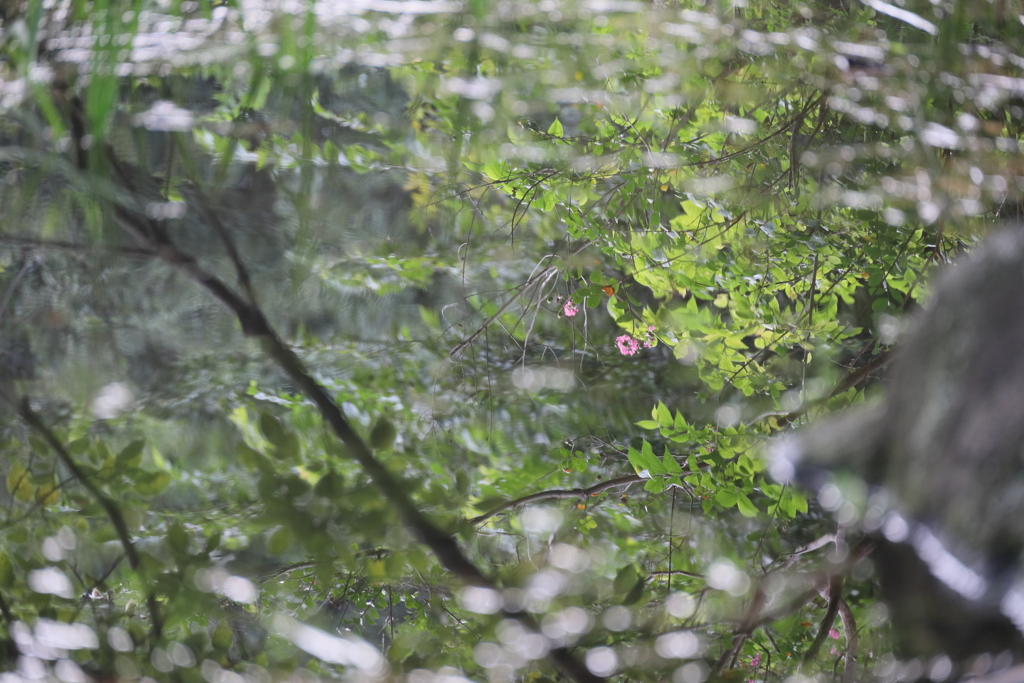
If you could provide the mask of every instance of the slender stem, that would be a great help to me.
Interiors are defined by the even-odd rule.
[[[525,496],[502,503],[485,513],[468,520],[470,524],[477,525],[482,523],[504,511],[517,508],[527,504],[543,500],[580,498],[585,499],[589,496],[602,491],[621,486],[626,486],[646,480],[638,475],[628,475],[606,481],[587,488],[563,489],[554,489],[543,491]]]
[[[406,486],[377,458],[351,425],[328,391],[315,379],[295,353],[282,341],[254,301],[246,301],[220,279],[203,268],[192,255],[179,250],[173,243],[162,224],[119,206],[114,206],[114,216],[123,229],[156,252],[160,258],[182,270],[237,317],[244,335],[258,339],[263,350],[316,405],[322,417],[357,462],[361,465],[384,496],[398,512],[403,521],[435,555],[442,566],[465,583],[487,587],[495,586],[464,554],[453,537],[435,524],[420,510],[406,492]],[[593,674],[566,648],[553,648],[547,656],[564,674],[578,683],[597,683],[603,680]],[[506,616],[520,621],[524,626],[536,632],[540,626],[527,613],[503,611]],[[131,181],[111,151],[110,159],[122,182],[130,189]],[[236,272],[245,272],[244,265],[236,263]],[[229,252],[229,258],[239,259],[237,252]]]
[[[31,408],[30,402],[27,396],[22,398],[18,406],[18,413],[29,427],[38,433],[54,451],[65,466],[101,506],[112,523],[132,569],[137,571],[141,564],[141,559],[131,539],[131,534],[120,509],[80,468],[51,429],[45,425]],[[147,597],[147,604],[151,621],[151,634],[155,641],[161,635],[163,624],[155,594],[151,590]]]

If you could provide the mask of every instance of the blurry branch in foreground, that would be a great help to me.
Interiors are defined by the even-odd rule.
[[[487,512],[467,520],[471,525],[478,525],[505,511],[515,509],[531,503],[543,500],[569,499],[576,498],[584,501],[588,497],[609,489],[644,482],[649,479],[638,475],[629,475],[613,479],[585,488],[563,489],[555,489],[547,490],[528,495],[501,503]],[[691,472],[686,471],[675,476],[685,476]]]
[[[403,484],[373,454],[368,446],[353,428],[326,389],[316,381],[296,354],[283,342],[254,301],[247,301],[218,277],[201,266],[194,256],[178,249],[167,232],[165,222],[148,218],[138,199],[139,194],[132,178],[108,146],[107,157],[117,181],[136,201],[136,207],[112,206],[115,219],[126,232],[165,261],[183,271],[197,284],[226,307],[238,318],[243,334],[258,339],[263,350],[317,406],[323,418],[352,455],[362,466],[385,497],[398,511],[403,521],[437,557],[442,566],[465,583],[494,589],[495,585],[465,556],[452,536],[428,519],[405,492]],[[565,647],[551,649],[547,656],[565,675],[578,683],[597,683],[603,679],[594,675]],[[227,250],[244,289],[248,281],[247,269],[232,244]],[[517,620],[535,633],[540,628],[527,613],[504,611],[505,616]]]
[[[60,250],[78,253],[106,253],[119,255],[131,258],[151,259],[157,256],[152,250],[145,248],[125,246],[115,247],[102,247],[78,242],[56,241],[45,240],[27,236],[9,235],[0,235],[0,245],[8,246],[12,248],[17,247],[30,250],[34,248]]]
[[[17,402],[17,412],[29,428],[38,433],[56,454],[72,475],[102,507],[112,524],[132,569],[138,571],[141,564],[141,559],[131,539],[131,533],[119,508],[86,474],[77,464],[51,429],[43,423],[31,408],[27,395]],[[149,589],[147,596],[147,605],[151,622],[151,636],[155,640],[161,636],[163,622],[154,591]]]

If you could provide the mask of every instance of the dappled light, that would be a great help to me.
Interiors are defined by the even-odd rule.
[[[1015,238],[985,235],[1024,216],[1024,10],[1019,1],[887,0],[465,0],[153,0],[31,0],[0,5],[0,476],[0,683],[43,680],[215,683],[658,681],[713,683],[1002,680],[1024,662],[1023,528],[1015,426],[1017,362],[1014,289],[985,274],[1013,271]],[[943,268],[971,275],[963,302],[932,278]],[[935,468],[922,452],[946,452],[945,423],[964,455]],[[992,267],[949,265],[973,251]],[[937,358],[916,376],[914,358]]]

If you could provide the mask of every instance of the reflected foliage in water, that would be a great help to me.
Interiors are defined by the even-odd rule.
[[[986,225],[1021,213],[1022,9],[1013,2],[556,2],[168,2],[144,4],[51,0],[0,7],[0,392],[4,487],[0,492],[0,605],[3,667],[22,678],[204,680],[601,680],[781,680],[798,672],[856,680],[959,676],[961,662],[894,652],[855,506],[818,506],[766,475],[759,453],[773,436],[870,398],[910,314],[927,298],[930,271],[971,247]]]

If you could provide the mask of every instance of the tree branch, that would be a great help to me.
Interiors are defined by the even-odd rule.
[[[846,642],[846,649],[844,661],[844,671],[841,683],[854,683],[856,676],[857,657],[859,653],[859,640],[856,621],[851,609],[844,599],[839,600],[839,615],[844,627]]]
[[[803,658],[803,665],[814,660],[830,631],[840,607],[843,579],[842,575],[833,575],[830,579],[827,590],[829,602],[818,632],[809,647]]]
[[[160,258],[182,270],[237,317],[244,335],[258,340],[263,350],[316,405],[325,421],[355,459],[364,469],[404,522],[436,556],[443,567],[467,584],[494,588],[494,584],[465,556],[454,539],[425,516],[405,493],[404,484],[379,461],[348,421],[343,412],[324,387],[315,380],[295,353],[282,341],[255,302],[247,302],[216,276],[202,268],[193,256],[177,249],[161,224],[117,205],[113,212],[117,222],[129,233],[156,252]],[[565,675],[579,683],[598,683],[601,679],[593,674],[565,648],[554,648],[547,656]],[[540,628],[527,613],[503,611],[506,616],[518,620],[535,633]],[[111,152],[111,161],[126,186],[131,188],[130,179]],[[245,272],[244,264],[235,263],[236,272]],[[229,252],[229,258],[238,259],[237,253]]]
[[[28,426],[39,434],[54,451],[71,473],[102,507],[113,525],[132,570],[138,570],[141,564],[141,559],[131,539],[131,534],[119,508],[80,468],[56,436],[39,418],[31,408],[28,396],[22,398],[18,406],[18,413]],[[151,634],[154,640],[160,637],[163,625],[158,605],[154,592],[150,591],[147,597],[147,605],[151,622]]]
[[[646,480],[638,475],[628,475],[606,481],[587,488],[563,489],[554,489],[543,491],[525,496],[502,503],[485,513],[467,520],[470,524],[477,525],[507,510],[515,509],[524,505],[542,500],[579,498],[584,499],[593,494],[609,489],[621,486],[626,486]]]
[[[95,252],[115,254],[131,258],[149,259],[157,256],[150,250],[145,248],[125,246],[109,247],[98,247],[89,244],[76,242],[44,240],[26,236],[12,235],[0,235],[0,244],[9,245],[13,247],[55,249],[83,253]]]
[[[650,574],[651,577],[670,576],[674,576],[679,575],[699,579],[705,579],[704,575],[699,573],[682,570],[660,570],[656,571],[652,571]]]

